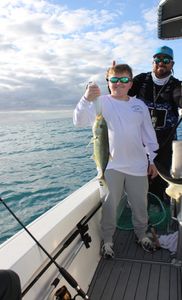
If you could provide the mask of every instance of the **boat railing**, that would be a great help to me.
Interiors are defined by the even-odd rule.
[[[95,271],[100,257],[99,252],[100,239],[99,234],[100,227],[99,225],[101,212],[100,208],[101,204],[100,201],[99,184],[95,178],[86,184],[61,201],[30,224],[25,227],[31,235],[27,234],[26,230],[22,229],[9,239],[0,245],[0,251],[1,269],[13,269],[20,277],[22,291],[22,295],[26,300],[39,299],[45,299],[47,294],[54,290],[54,283],[59,284],[56,289],[61,285],[66,283],[72,276],[72,282],[75,286],[75,280],[82,283],[83,290],[88,290],[88,285]],[[70,290],[74,293],[75,287],[70,284]],[[87,276],[81,271],[87,268]],[[64,275],[68,273],[71,275],[66,279]],[[60,280],[53,280],[56,276]],[[79,266],[76,264],[79,260]],[[4,200],[8,204],[8,200]],[[78,273],[76,270],[80,270]]]

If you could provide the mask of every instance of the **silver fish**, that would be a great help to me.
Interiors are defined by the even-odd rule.
[[[99,171],[99,175],[98,177],[100,185],[102,186],[105,184],[105,180],[104,173],[108,163],[109,159],[109,148],[108,129],[107,124],[102,114],[100,113],[101,114],[97,114],[95,121],[92,128],[93,136],[93,157],[95,161],[97,167]]]

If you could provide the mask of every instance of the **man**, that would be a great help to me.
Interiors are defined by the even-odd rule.
[[[182,107],[181,82],[173,76],[174,57],[172,49],[166,46],[162,46],[156,50],[153,56],[153,68],[152,72],[142,73],[134,77],[133,81],[133,85],[129,92],[130,97],[136,95],[136,97],[143,100],[147,105],[149,109],[153,125],[155,129],[158,141],[160,147],[165,144],[171,133],[173,134],[173,139],[176,140],[176,133],[173,129],[178,121],[178,107]],[[149,191],[158,196],[161,200],[164,199],[169,202],[165,193],[165,191],[167,184],[159,175],[150,181],[150,186]],[[164,146],[164,152],[161,156],[163,160],[162,163],[165,168],[169,169],[171,165],[172,149],[172,141]]]

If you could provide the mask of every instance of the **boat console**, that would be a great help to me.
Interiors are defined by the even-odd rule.
[[[162,0],[159,5],[158,12],[158,37],[161,39],[170,39],[181,38],[182,36],[182,1],[180,0]]]

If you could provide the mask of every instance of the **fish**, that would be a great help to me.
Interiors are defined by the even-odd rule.
[[[98,113],[100,114],[97,114],[92,128],[93,136],[92,140],[93,144],[93,158],[95,161],[97,168],[99,172],[97,177],[99,181],[100,186],[104,186],[106,185],[105,176],[104,174],[109,160],[110,155],[109,150],[109,144],[108,129],[106,121],[103,116],[102,113]]]

